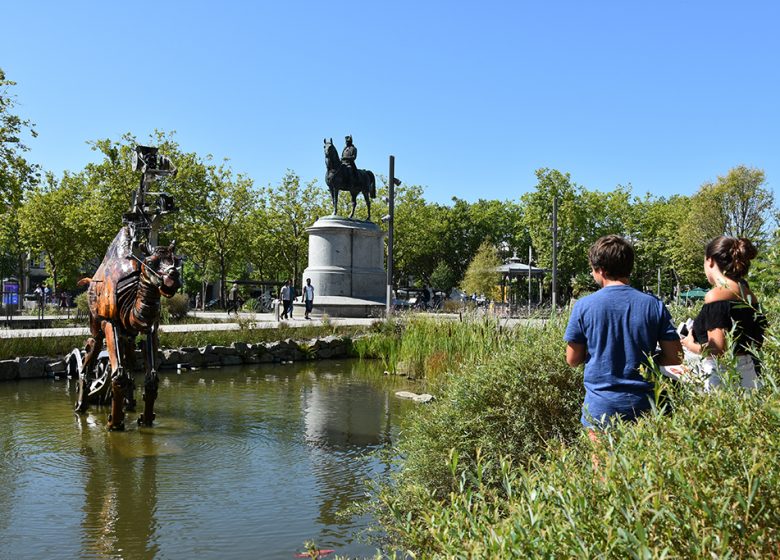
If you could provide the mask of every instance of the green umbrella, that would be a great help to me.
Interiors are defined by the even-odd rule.
[[[702,299],[706,296],[707,291],[701,288],[696,287],[684,292],[680,293],[680,298],[693,299]]]

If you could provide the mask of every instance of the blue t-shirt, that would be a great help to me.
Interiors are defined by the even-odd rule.
[[[584,382],[586,392],[581,420],[584,426],[593,426],[592,420],[601,423],[615,414],[627,419],[634,419],[637,414],[650,408],[653,385],[644,379],[638,370],[640,365],[648,362],[648,355],[655,354],[658,341],[679,339],[668,310],[657,298],[626,285],[612,285],[603,288],[575,303],[564,337],[565,341],[586,345],[587,354],[585,359]]]

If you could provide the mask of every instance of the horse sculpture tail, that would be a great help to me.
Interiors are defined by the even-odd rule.
[[[373,172],[369,171],[368,170],[369,180],[369,192],[371,199],[376,198],[376,185],[375,178]]]
[[[90,277],[87,277],[83,278],[77,282],[77,285],[81,287],[89,285],[92,279]]]

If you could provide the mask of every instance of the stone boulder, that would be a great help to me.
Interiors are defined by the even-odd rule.
[[[0,363],[0,381],[15,380],[19,378],[19,364],[17,360],[2,360]]]
[[[19,365],[19,379],[23,379],[42,378],[46,376],[45,366],[48,361],[48,358],[38,357],[20,357],[16,359]]]

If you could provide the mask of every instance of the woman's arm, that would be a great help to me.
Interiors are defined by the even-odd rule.
[[[726,349],[726,337],[725,330],[721,328],[717,328],[708,331],[708,338],[707,347],[711,355],[722,355]]]
[[[706,344],[700,344],[695,341],[692,333],[681,339],[681,343],[683,347],[696,354],[702,354],[706,347],[710,355],[720,355],[725,352],[726,342],[725,330],[721,328],[717,328],[708,331],[708,340]]]

